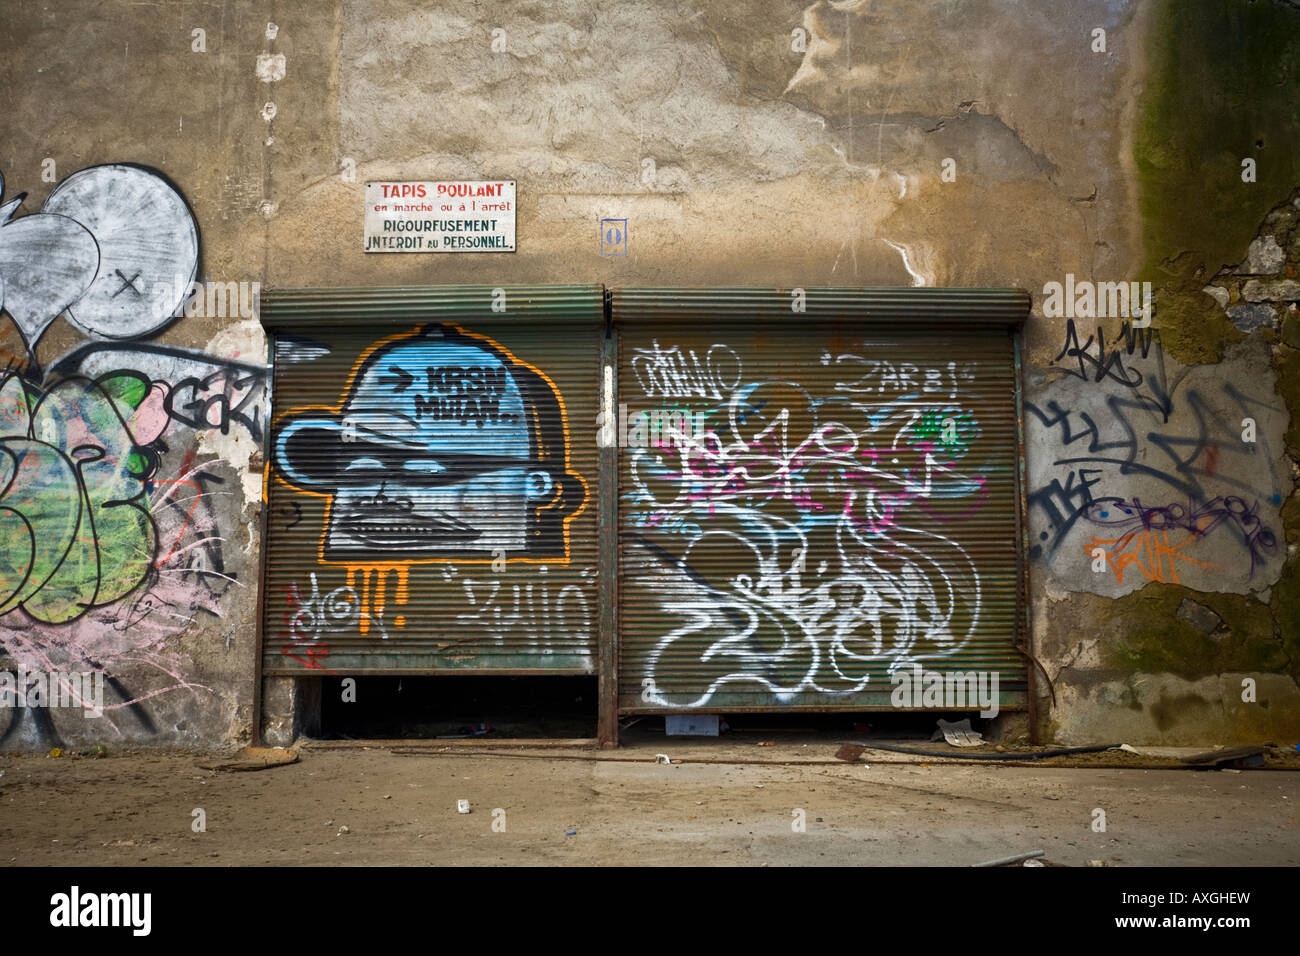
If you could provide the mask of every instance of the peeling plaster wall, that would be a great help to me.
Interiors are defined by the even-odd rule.
[[[612,285],[1017,285],[1035,294],[1025,359],[1034,648],[1056,690],[1038,687],[1044,733],[1067,743],[1293,740],[1300,729],[1296,475],[1299,361],[1294,302],[1295,229],[1264,221],[1300,184],[1297,104],[1276,77],[1295,76],[1299,11],[1277,0],[1189,5],[1131,0],[1037,3],[736,0],[724,3],[581,2],[431,5],[411,0],[293,4],[239,0],[142,4],[59,1],[7,9],[8,54],[0,70],[6,200],[25,190],[30,213],[72,172],[98,163],[139,162],[163,171],[192,209],[200,234],[197,279],[277,286],[602,282]],[[150,695],[114,729],[60,714],[64,742],[228,743],[251,738],[262,445],[253,430],[173,423],[163,465],[200,467],[214,476],[213,519],[230,588],[158,641],[184,686],[141,663],[121,663],[132,696]],[[365,255],[361,250],[365,181],[499,178],[518,180],[517,252],[510,255]],[[124,345],[112,368],[151,368],[170,389],[190,376],[143,348],[182,350],[234,368],[265,363],[265,344],[254,321],[197,313]],[[1126,332],[1122,317],[1045,317],[1041,290],[1069,274],[1083,281],[1153,281],[1158,309],[1152,330]],[[43,370],[94,340],[63,316],[41,335],[34,356]],[[628,256],[601,258],[596,223],[605,215],[629,219]],[[1131,559],[1134,532],[1145,548],[1157,518],[1176,557]],[[14,366],[29,362],[19,331],[0,322],[0,356]],[[49,731],[26,723],[4,746],[45,746]],[[1239,161],[1255,157],[1259,178],[1243,193]],[[1241,675],[1256,680],[1258,703],[1241,702]],[[1223,274],[1252,259],[1273,271]],[[1243,417],[1255,419],[1255,442],[1241,441]],[[1107,539],[1098,572],[1091,539]],[[504,30],[505,51],[492,51],[493,30]]]

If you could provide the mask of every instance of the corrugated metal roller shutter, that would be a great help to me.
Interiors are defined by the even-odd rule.
[[[600,609],[597,579],[597,410],[604,299],[601,288],[461,288],[283,291],[264,298],[263,322],[274,335],[273,421],[268,448],[268,518],[264,591],[263,670],[266,674],[485,672],[504,674],[596,672]]]
[[[1018,417],[1012,330],[1028,313],[1027,295],[1001,290],[809,290],[805,293],[773,290],[635,290],[612,294],[620,346],[619,562],[621,572],[619,686],[620,712],[870,709],[890,706],[893,670],[998,674],[1001,706],[1024,705],[1025,662],[1015,648],[1019,628]]]

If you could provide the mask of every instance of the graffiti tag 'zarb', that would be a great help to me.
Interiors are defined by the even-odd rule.
[[[835,390],[856,393],[922,393],[931,394],[947,392],[950,399],[955,398],[962,383],[968,383],[974,380],[973,366],[966,362],[959,371],[957,362],[948,362],[944,368],[919,366],[911,363],[894,364],[884,359],[874,359],[847,353],[834,356],[833,363],[837,368],[862,369],[862,374],[855,380],[836,381]],[[832,356],[828,351],[821,359],[823,365],[832,365]]]
[[[568,556],[568,523],[584,505],[587,486],[568,466],[568,428],[561,396],[547,377],[490,340],[449,325],[432,324],[378,343],[357,363],[339,407],[297,409],[277,421],[273,441],[276,472],[289,485],[330,499],[321,546],[321,560],[350,562],[466,558],[484,558],[497,551],[562,561]]]

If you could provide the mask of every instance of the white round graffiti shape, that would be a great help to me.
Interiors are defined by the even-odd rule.
[[[99,256],[94,238],[83,226],[65,216],[44,214],[28,215],[15,220],[10,218],[23,199],[19,197],[0,209],[0,287],[3,291],[3,305],[31,349],[52,321],[81,296],[90,285],[96,273]]]
[[[51,192],[41,211],[69,217],[88,229],[98,245],[99,263],[93,282],[67,311],[72,322],[89,334],[118,339],[145,336],[165,325],[175,313],[196,274],[198,255],[198,232],[193,216],[179,193],[159,175],[141,167],[105,164],[75,172]]]

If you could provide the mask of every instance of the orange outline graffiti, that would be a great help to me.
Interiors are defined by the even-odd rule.
[[[506,555],[505,561],[532,564],[566,565],[570,563],[570,523],[586,510],[590,497],[590,489],[586,478],[571,467],[569,417],[566,404],[561,391],[547,374],[532,364],[518,359],[511,351],[485,335],[469,331],[454,323],[439,322],[432,324],[444,325],[467,337],[484,341],[503,354],[514,364],[527,368],[544,380],[553,392],[560,409],[563,438],[563,469],[580,482],[583,494],[582,501],[573,513],[562,519],[563,558],[554,557],[546,558]],[[269,454],[266,466],[268,475],[291,492],[325,498],[326,503],[318,546],[318,560],[320,564],[348,567],[350,577],[354,568],[393,568],[419,564],[453,563],[464,564],[492,564],[498,559],[493,557],[469,558],[458,555],[417,557],[393,562],[359,562],[355,560],[333,560],[325,558],[325,548],[334,497],[331,492],[308,490],[289,483],[272,468]],[[333,405],[312,404],[300,406],[280,413],[272,419],[270,433],[274,435],[283,419],[308,412],[317,411],[337,416],[342,415],[347,397],[360,370],[374,352],[398,340],[418,336],[427,323],[419,323],[409,329],[392,334],[373,343],[362,351],[349,372],[342,389],[339,402]],[[560,495],[537,508],[539,512],[559,505]],[[534,418],[534,432],[540,434],[540,422]],[[529,408],[530,414],[536,416],[537,410]]]

